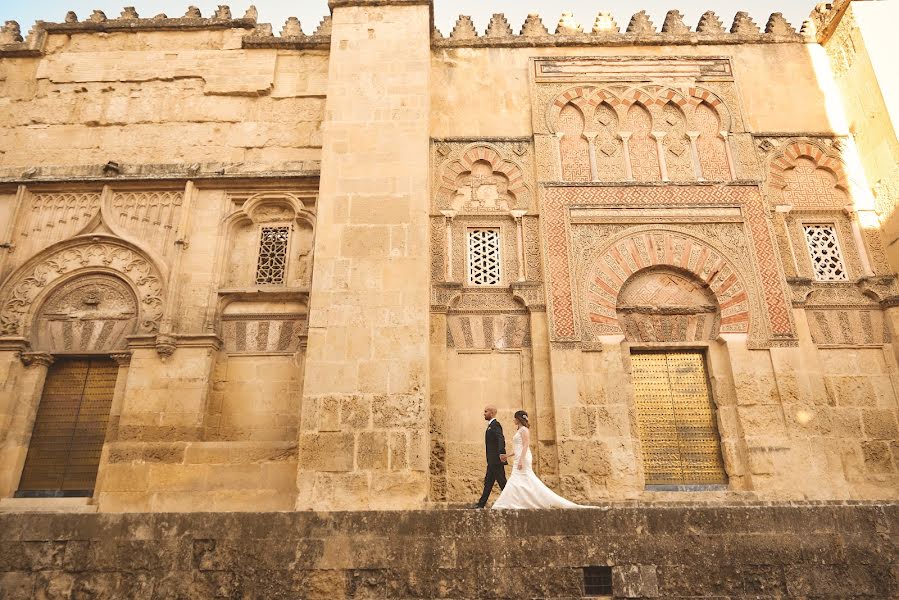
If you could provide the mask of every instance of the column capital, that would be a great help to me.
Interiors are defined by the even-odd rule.
[[[24,352],[20,354],[22,362],[26,367],[39,366],[49,367],[54,362],[54,358],[51,354],[44,352]]]
[[[120,366],[126,366],[130,363],[132,356],[132,352],[119,352],[110,354],[110,358],[116,362]]]

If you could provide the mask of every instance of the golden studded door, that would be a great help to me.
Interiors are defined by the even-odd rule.
[[[67,496],[90,495],[94,487],[118,371],[117,363],[107,358],[58,359],[49,369],[37,414],[17,496]]]
[[[694,351],[642,353],[632,355],[632,373],[635,391],[637,414],[647,485],[694,485],[725,484],[727,479],[722,460],[714,408],[711,401],[703,353]]]

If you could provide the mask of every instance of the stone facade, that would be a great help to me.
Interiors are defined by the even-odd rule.
[[[899,498],[899,423],[897,198],[899,93],[889,75],[891,3],[847,1],[818,6],[800,32],[775,13],[763,28],[740,12],[729,29],[710,11],[693,30],[672,10],[658,30],[641,11],[623,28],[606,12],[585,25],[564,14],[553,32],[534,14],[516,35],[503,15],[495,15],[483,34],[464,16],[447,37],[433,28],[430,0],[331,0],[331,13],[311,35],[293,18],[278,36],[251,11],[236,19],[225,6],[206,18],[193,6],[183,17],[141,17],[134,11],[37,23],[25,39],[11,20],[0,35],[0,511],[40,506],[106,512],[350,510],[437,508],[475,500],[483,471],[481,407],[493,402],[508,430],[519,407],[530,412],[538,473],[554,489],[580,503],[635,500],[651,504],[688,498],[723,504],[742,501],[892,501]],[[96,483],[84,501],[16,498],[46,391],[74,356],[113,359],[119,369],[103,418]],[[677,484],[657,485],[661,437],[687,435],[658,426],[638,353],[689,353],[703,365],[699,385],[708,399],[702,428],[721,471],[713,486],[692,475],[686,458]]]
[[[611,510],[484,512],[446,511],[117,515],[0,515],[0,596],[7,600],[42,598],[113,598],[154,599],[215,598],[336,600],[346,598],[597,598],[584,589],[584,567],[603,566],[611,571],[611,589],[603,598],[683,600],[701,598],[728,600],[807,598],[834,600],[886,600],[899,594],[893,561],[899,515],[895,504],[817,505],[759,505],[619,507]]]

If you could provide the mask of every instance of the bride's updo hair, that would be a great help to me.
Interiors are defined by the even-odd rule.
[[[514,417],[521,425],[525,427],[529,427],[528,415],[524,410],[519,410],[514,413]]]

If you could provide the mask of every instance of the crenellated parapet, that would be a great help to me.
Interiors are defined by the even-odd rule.
[[[763,31],[747,12],[737,12],[730,28],[726,29],[718,16],[712,11],[704,12],[694,31],[685,23],[680,11],[668,11],[660,30],[654,25],[645,10],[633,15],[623,30],[608,12],[599,12],[592,26],[579,23],[571,12],[563,12],[552,33],[538,14],[530,13],[516,35],[504,14],[498,13],[493,15],[483,35],[479,31],[470,17],[460,16],[448,38],[435,29],[433,45],[441,48],[466,47],[517,47],[603,45],[619,46],[628,45],[695,45],[761,43],[790,43],[814,41],[809,36],[799,32],[779,13],[771,14]]]
[[[21,56],[36,56],[40,55],[46,35],[45,31],[36,25],[28,34],[27,38],[22,37],[19,23],[8,19],[0,29],[0,56],[8,56],[12,57]]]
[[[274,36],[270,25],[265,29],[258,27],[249,35],[243,38],[243,48],[312,49],[329,49],[331,32],[331,16],[325,16],[313,33],[307,35],[303,30],[303,26],[295,16],[287,19],[278,37]]]
[[[241,17],[236,17],[228,5],[219,5],[211,15],[204,15],[197,6],[189,6],[182,17],[171,17],[164,13],[149,17],[142,17],[133,6],[125,7],[117,17],[108,16],[103,10],[94,10],[85,18],[81,18],[73,11],[68,11],[62,22],[37,21],[27,38],[23,39],[19,22],[7,20],[0,30],[0,56],[42,56],[47,34],[74,34],[208,30],[246,30],[241,42],[244,48],[284,48],[293,49],[316,48],[326,49],[330,46],[331,16],[326,16],[312,33],[307,35],[298,20],[294,16],[287,20],[279,37],[274,36],[272,24],[258,22],[258,11],[252,4]]]
[[[79,33],[137,31],[161,31],[191,29],[254,29],[257,25],[257,9],[252,5],[241,18],[234,17],[229,6],[220,4],[212,15],[204,17],[198,7],[190,6],[182,17],[170,17],[163,12],[151,17],[141,17],[134,7],[125,7],[117,17],[108,17],[102,10],[94,10],[90,16],[80,21],[75,12],[69,11],[63,23],[39,22],[35,25],[50,33]]]

